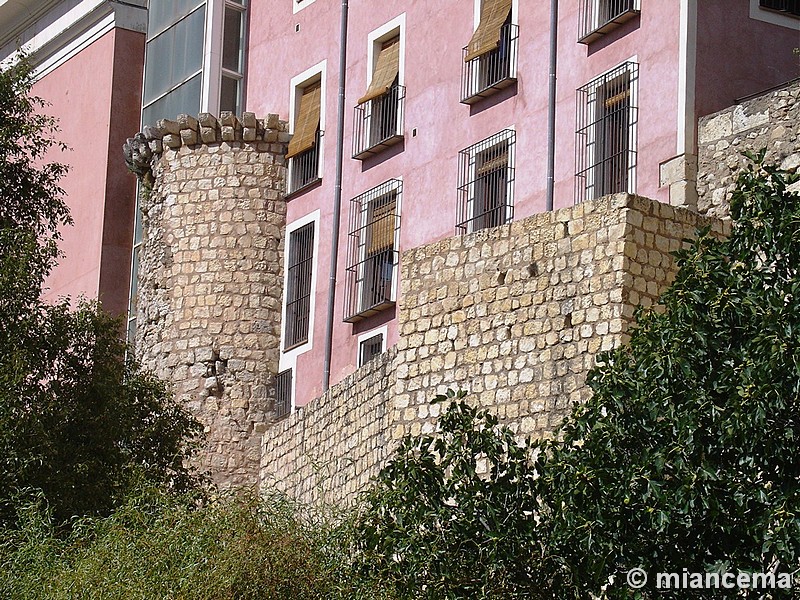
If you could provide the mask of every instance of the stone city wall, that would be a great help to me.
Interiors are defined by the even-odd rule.
[[[699,227],[709,224],[717,234],[727,234],[726,223],[641,197],[619,194],[550,213],[539,214],[501,227],[452,238],[403,252],[401,263],[401,291],[398,314],[400,338],[397,345],[377,361],[367,365],[286,420],[271,426],[264,438],[261,485],[274,485],[305,501],[350,499],[378,470],[403,435],[433,432],[440,405],[428,404],[434,395],[450,388],[466,388],[472,401],[492,410],[517,433],[535,436],[548,436],[576,402],[586,401],[590,393],[584,379],[598,352],[623,344],[637,305],[650,306],[675,274],[672,252]],[[320,484],[326,480],[334,483],[320,496]]]
[[[254,485],[258,479],[261,437],[271,416],[280,346],[280,327],[285,205],[283,197],[285,174],[286,124],[272,114],[265,122],[246,112],[241,120],[225,112],[219,121],[205,113],[196,119],[182,114],[177,121],[161,121],[128,141],[125,151],[129,166],[151,190],[142,195],[143,241],[139,252],[136,354],[143,364],[171,384],[176,395],[204,425],[207,437],[198,465],[220,485]]]
[[[352,497],[367,484],[370,478],[377,473],[377,466],[384,463],[391,447],[390,414],[395,378],[396,347],[370,361],[310,404],[271,426],[263,437],[261,488],[273,487],[310,503],[321,501],[330,503]]]
[[[766,148],[768,162],[790,171],[800,169],[800,78],[780,88],[773,90],[711,115],[701,118],[698,127],[698,144],[699,176],[697,181],[698,209],[701,213],[719,217],[727,217],[730,199],[738,174],[748,160],[741,154],[744,150],[755,151]]]

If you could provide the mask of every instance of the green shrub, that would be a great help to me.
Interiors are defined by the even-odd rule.
[[[340,568],[349,542],[342,539],[346,529],[336,527],[329,518],[298,506],[276,492],[259,499],[250,494],[231,495],[208,501],[170,495],[156,489],[145,489],[106,518],[84,518],[73,523],[69,537],[60,539],[43,503],[32,504],[21,511],[18,528],[4,530],[0,539],[0,596],[12,600],[117,600],[228,600],[298,600],[359,598],[354,585],[342,579]]]
[[[449,391],[447,396],[438,396],[432,403],[449,402],[439,420],[440,432],[434,436],[406,437],[367,495],[365,508],[356,523],[357,537],[355,566],[365,578],[383,586],[397,598],[427,598],[432,599],[533,598],[540,583],[537,556],[540,552],[535,516],[538,506],[530,449],[527,444],[519,444],[510,429],[498,425],[496,416],[470,406],[462,399],[466,393]]]

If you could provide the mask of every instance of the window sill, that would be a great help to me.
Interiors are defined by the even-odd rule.
[[[321,186],[322,178],[318,177],[289,192],[284,196],[287,200],[300,195],[305,192],[315,187]]]
[[[344,318],[343,321],[347,323],[356,323],[394,306],[396,302],[393,300],[385,300],[369,308],[361,311],[353,315]]]
[[[364,160],[379,153],[403,141],[405,137],[401,134],[396,134],[385,139],[373,145],[368,147],[353,155],[352,159]]]
[[[509,76],[479,90],[464,98],[460,101],[462,104],[471,105],[481,101],[484,99],[493,95],[504,89],[514,85],[517,81],[516,77]]]
[[[614,30],[626,22],[638,16],[641,11],[634,9],[630,9],[616,16],[601,26],[587,33],[578,39],[578,43],[588,45]]]

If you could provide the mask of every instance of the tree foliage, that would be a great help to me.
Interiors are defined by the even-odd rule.
[[[564,590],[573,589],[576,597],[598,592],[612,578],[608,598],[631,598],[625,579],[626,570],[639,566],[648,572],[795,572],[800,566],[800,272],[800,196],[785,189],[796,177],[763,164],[763,151],[740,177],[730,206],[734,224],[731,238],[720,240],[704,232],[690,247],[677,253],[679,271],[676,281],[661,298],[664,309],[641,313],[628,345],[603,355],[587,380],[594,393],[590,402],[578,408],[561,429],[561,441],[550,445],[541,463],[543,479],[541,488],[549,506],[550,550],[562,582],[561,597],[573,597]],[[694,597],[684,589],[676,597]],[[721,597],[719,589],[705,597]],[[652,587],[640,592],[647,598]]]
[[[358,560],[361,572],[372,576],[397,598],[529,598],[535,588],[537,576],[535,556],[538,552],[534,514],[536,510],[535,477],[528,446],[518,444],[512,431],[498,424],[497,418],[488,411],[476,409],[463,400],[464,394],[450,391],[447,395],[435,397],[433,404],[449,402],[439,420],[440,434],[405,438],[393,458],[382,471],[366,499],[366,507],[358,520]]]
[[[181,488],[192,479],[182,460],[190,449],[187,442],[200,428],[187,412],[173,402],[163,384],[142,371],[126,353],[119,322],[106,315],[96,303],[82,301],[73,309],[68,298],[49,305],[42,301],[43,281],[58,260],[58,229],[71,223],[59,181],[66,171],[65,165],[47,159],[65,148],[54,140],[55,121],[41,114],[45,102],[31,95],[32,74],[24,61],[0,73],[0,522],[13,523],[20,497],[34,490],[41,490],[60,522],[77,515],[104,513],[119,500],[132,479],[147,478]]]

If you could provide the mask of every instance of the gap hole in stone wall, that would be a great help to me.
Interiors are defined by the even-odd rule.
[[[528,266],[527,270],[529,278],[530,277],[534,277],[539,275],[537,263],[533,262]]]
[[[506,272],[504,271],[499,271],[497,277],[497,283],[502,286],[505,282],[506,278]]]
[[[569,328],[573,327],[571,313],[567,313],[565,316],[565,325],[564,323],[565,328]]]

